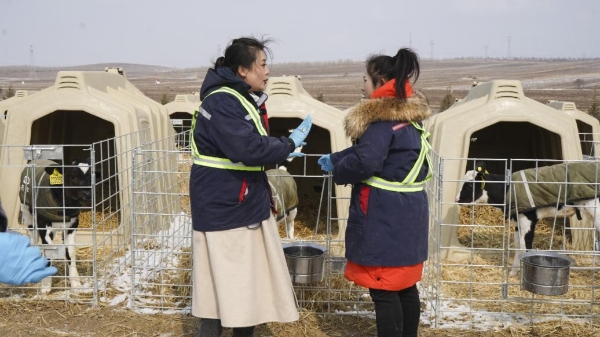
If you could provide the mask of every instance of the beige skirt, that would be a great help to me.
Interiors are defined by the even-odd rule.
[[[220,319],[223,327],[240,327],[253,326],[268,322],[289,322],[298,320],[299,316],[296,300],[284,255],[275,219],[271,216],[268,220],[263,221],[261,226],[251,229],[244,227],[225,231],[209,232],[193,231],[193,280],[192,313],[195,317]]]

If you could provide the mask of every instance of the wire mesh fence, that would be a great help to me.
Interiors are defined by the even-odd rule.
[[[586,203],[587,211],[581,211],[592,215],[582,219],[574,213],[549,212],[566,206],[578,207],[582,201],[567,200],[566,194],[582,185],[592,189],[595,197],[599,180],[577,182],[559,179],[556,174],[544,177],[539,173],[555,168],[559,161],[478,159],[469,158],[459,159],[440,158],[433,154],[434,176],[430,184],[429,196],[431,213],[430,256],[421,285],[422,294],[426,304],[425,316],[434,327],[456,327],[486,330],[503,327],[513,323],[529,323],[552,320],[578,319],[597,324],[599,320],[600,296],[598,292],[598,252],[592,243],[598,240],[598,232],[594,229],[596,202]],[[545,281],[536,275],[525,274],[521,268],[522,262],[514,256],[523,252],[514,240],[522,240],[517,228],[526,233],[529,227],[534,235],[532,250],[542,252],[551,251],[574,259],[576,264],[569,269],[568,290],[565,294],[549,296],[524,290],[523,284],[532,282],[541,288]],[[532,206],[533,213],[519,214],[513,191],[524,185],[535,196],[556,186],[559,201],[547,201],[546,207]],[[536,178],[518,181],[514,178],[514,167],[525,167]],[[463,167],[468,171],[481,171],[487,173],[474,179],[463,171],[461,178],[453,174],[456,167]],[[562,164],[573,168],[573,172],[581,170],[576,165],[584,163],[597,172],[598,161],[581,161]],[[459,202],[458,193],[471,183],[469,202]],[[540,219],[537,226],[527,227],[533,216]],[[564,280],[554,280],[553,288],[564,284]],[[482,160],[488,162],[488,170],[478,165]],[[491,166],[499,177],[488,174]],[[478,198],[486,203],[473,203]],[[522,225],[517,226],[516,217]]]
[[[123,269],[124,260],[119,267],[118,256],[124,256],[128,246],[131,218],[131,189],[133,149],[149,141],[149,134],[147,130],[86,145],[62,145],[41,144],[26,146],[3,145],[1,170],[4,188],[2,198],[9,219],[11,231],[30,236],[32,243],[39,245],[44,255],[60,270],[51,280],[49,292],[38,285],[28,285],[21,287],[1,286],[0,291],[5,296],[42,299],[74,301],[97,304],[100,294],[110,288],[109,281],[105,276]],[[77,168],[80,158],[89,158],[91,183],[85,187],[90,195],[89,199],[77,206],[69,206],[65,201],[65,192],[56,194],[56,204],[45,205],[40,195],[52,193],[56,186],[42,186],[37,179],[30,179],[38,172],[42,172],[50,164],[39,160],[51,160],[54,168],[62,172],[68,168]],[[31,203],[32,218],[26,219],[27,212],[23,212],[23,199],[19,197],[19,191],[32,190],[34,197]],[[44,215],[50,211],[66,217],[54,222],[47,228],[39,226],[38,215]],[[79,209],[78,226],[68,214],[75,209]],[[66,186],[69,178],[65,176],[65,191],[73,187]],[[48,173],[51,179],[55,173]]]
[[[97,174],[92,186],[93,194],[91,205],[82,207],[75,245],[79,287],[73,289],[68,274],[68,258],[56,256],[52,261],[61,270],[52,279],[52,291],[42,295],[38,285],[19,287],[0,286],[0,296],[126,305],[140,312],[189,312],[191,305],[192,264],[189,180],[192,159],[189,146],[176,146],[183,143],[189,144],[189,130],[161,140],[151,140],[149,132],[141,132],[84,146],[63,146],[62,160],[65,164],[74,157],[86,154],[92,158],[92,172]],[[474,158],[442,159],[434,151],[431,155],[433,175],[426,188],[429,202],[429,255],[419,287],[423,306],[422,319],[436,328],[459,327],[467,329],[491,329],[511,322],[524,323],[549,319],[581,319],[598,324],[600,305],[598,290],[598,251],[593,248],[599,237],[594,228],[595,214],[579,220],[577,214],[542,220],[536,227],[533,249],[550,250],[572,258],[577,262],[570,270],[569,292],[559,296],[537,295],[521,289],[521,278],[510,274],[515,254],[515,223],[507,219],[513,200],[509,198],[504,204],[484,205],[457,202],[456,197],[462,185],[472,183],[464,178],[465,171],[478,169]],[[343,253],[333,248],[342,244],[346,218],[338,210],[338,193],[330,175],[315,172],[308,159],[319,155],[309,154],[297,161],[290,171],[300,190],[294,239],[288,239],[284,224],[278,225],[282,243],[306,243],[322,246],[326,250],[321,282],[293,284],[300,309],[323,314],[374,315],[374,307],[366,289],[347,281],[343,276],[345,261]],[[509,178],[514,166],[539,168],[555,164],[549,161],[522,160],[516,166],[514,161],[488,159],[488,168],[505,178],[496,182],[508,189],[516,183]],[[2,176],[18,176],[33,165],[15,154],[24,148],[5,146],[1,168]],[[26,228],[20,220],[11,230],[26,233]],[[562,191],[580,183],[554,181],[563,185]],[[66,250],[66,244],[57,240],[54,246]],[[11,209],[18,214],[19,206],[17,201]],[[596,204],[579,205],[595,210]],[[17,200],[18,186],[13,195]],[[532,185],[545,182],[538,179]],[[587,185],[597,186],[597,181]]]

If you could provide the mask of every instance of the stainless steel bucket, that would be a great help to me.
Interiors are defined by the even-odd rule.
[[[529,291],[536,294],[553,296],[565,294],[568,290],[569,282],[570,267],[574,264],[574,260],[566,256],[550,251],[531,251],[520,255],[521,289]]]
[[[325,247],[319,245],[306,243],[288,243],[283,245],[283,248],[288,269],[293,283],[302,284],[307,284],[321,282],[323,278],[323,274],[326,250]]]

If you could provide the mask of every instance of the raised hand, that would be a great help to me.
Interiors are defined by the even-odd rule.
[[[302,145],[308,134],[309,133],[312,126],[312,120],[310,115],[308,115],[300,125],[291,133],[289,137],[294,143],[296,148]]]

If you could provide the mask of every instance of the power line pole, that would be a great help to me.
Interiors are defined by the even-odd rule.
[[[409,31],[409,48],[413,49],[412,48],[412,42],[411,31]]]
[[[30,79],[32,79],[36,78],[36,72],[34,58],[34,52],[33,45],[30,45],[30,64],[29,75]]]
[[[434,39],[430,40],[430,59],[433,60],[434,58],[433,45],[434,47],[434,40],[432,40]]]
[[[511,52],[511,42],[512,38],[513,37],[509,36],[507,38],[508,45],[507,56],[508,60],[511,60],[512,57]]]
[[[488,50],[489,46],[487,45],[484,46],[485,54],[485,59],[488,59]]]

